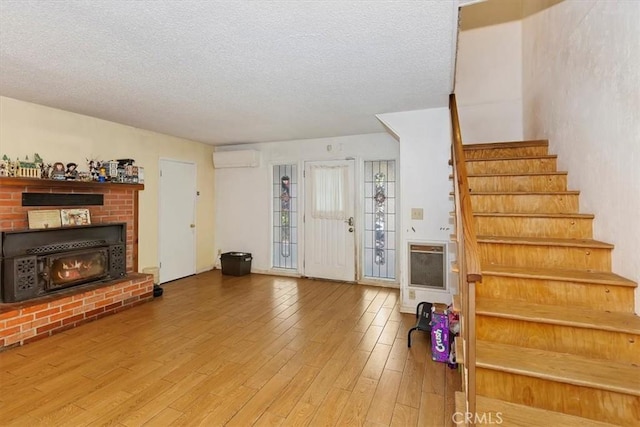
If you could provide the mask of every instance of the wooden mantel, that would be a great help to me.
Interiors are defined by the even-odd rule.
[[[87,181],[38,179],[29,178],[0,177],[0,231],[27,228],[27,211],[34,208],[21,206],[22,193],[27,192],[66,193],[89,193],[105,195],[105,206],[91,206],[90,209],[92,222],[99,223],[123,221],[128,223],[127,238],[132,257],[127,267],[128,271],[138,271],[138,259],[139,191],[144,190],[144,184],[133,184]]]
[[[38,187],[39,188],[51,187],[77,189],[95,189],[116,188],[140,191],[144,190],[144,184],[132,184],[89,181],[63,180],[37,179],[31,178],[0,177],[0,186]]]

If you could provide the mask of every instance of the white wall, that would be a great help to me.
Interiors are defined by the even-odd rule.
[[[211,213],[213,209],[213,167],[211,159],[213,147],[205,144],[161,134],[66,111],[0,96],[0,157],[5,154],[11,158],[31,156],[37,151],[46,162],[77,162],[80,170],[87,170],[86,158],[110,159],[117,158],[134,158],[137,164],[145,168],[145,189],[139,193],[139,268],[158,265],[158,228],[159,158],[167,158],[195,162],[197,166],[197,183],[200,194],[197,200],[196,215],[198,233],[196,239],[196,267],[198,271],[211,270],[215,259],[213,244],[214,221]]]
[[[456,284],[454,278],[449,274],[449,289],[443,291],[415,288],[416,299],[409,299],[408,256],[408,242],[434,242],[449,243],[450,253],[450,236],[453,231],[450,213],[454,208],[453,201],[450,195],[453,188],[449,177],[451,170],[449,165],[451,141],[450,112],[448,108],[431,109],[378,115],[379,119],[400,138],[400,177],[401,181],[400,204],[401,222],[400,226],[401,238],[399,255],[401,279],[401,311],[406,312],[415,312],[416,304],[421,301],[438,302],[447,304],[451,302],[452,287]],[[424,213],[423,220],[411,220],[411,208],[422,208]],[[449,270],[449,261],[446,266]]]
[[[581,190],[581,211],[596,214],[595,238],[614,243],[613,268],[615,272],[640,283],[640,27],[640,1],[583,0],[560,2],[549,7],[549,1],[529,1],[524,3],[526,17],[523,22],[523,84],[524,130],[525,138],[549,138],[550,151],[559,154],[559,168],[569,171],[570,188]],[[640,313],[640,292],[636,290],[636,313]]]
[[[271,272],[271,219],[272,165],[297,163],[300,178],[305,160],[328,160],[354,158],[359,166],[365,160],[398,159],[399,143],[386,133],[376,133],[341,137],[248,144],[218,147],[217,151],[243,150],[250,149],[260,150],[261,155],[261,165],[257,168],[215,169],[216,249],[222,252],[235,251],[251,252],[253,256],[252,271],[264,273]],[[358,194],[357,205],[361,204],[362,196]],[[361,213],[361,206],[356,206],[356,211]],[[360,182],[362,178],[356,176],[356,182]],[[302,184],[299,188],[302,197]]]
[[[523,138],[522,115],[522,79],[521,2],[514,0],[490,0],[484,2],[461,8],[461,30],[459,34],[455,89],[461,124],[462,142],[467,143],[519,140]]]

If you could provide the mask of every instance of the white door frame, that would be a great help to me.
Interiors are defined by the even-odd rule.
[[[179,163],[192,165],[194,169],[195,179],[193,191],[193,223],[196,224],[196,217],[197,199],[196,195],[197,191],[197,165],[195,162],[175,159],[170,158],[160,157],[158,164],[158,203],[157,207],[158,213],[158,264],[161,273],[162,247],[162,221],[163,211],[160,209],[162,201],[162,181],[160,177],[162,169],[162,162],[168,162]],[[197,239],[194,235],[193,244],[193,271],[196,272],[197,261],[196,263],[197,255]]]

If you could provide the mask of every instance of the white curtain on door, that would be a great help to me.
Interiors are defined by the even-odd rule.
[[[348,166],[345,165],[341,166],[311,166],[311,179],[313,199],[311,216],[314,218],[343,220],[347,218],[346,208],[348,204],[347,202],[348,176]]]

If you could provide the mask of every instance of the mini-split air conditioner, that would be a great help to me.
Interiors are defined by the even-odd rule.
[[[213,160],[214,168],[218,169],[223,168],[260,167],[260,152],[256,150],[237,150],[235,151],[217,151],[213,153]]]

